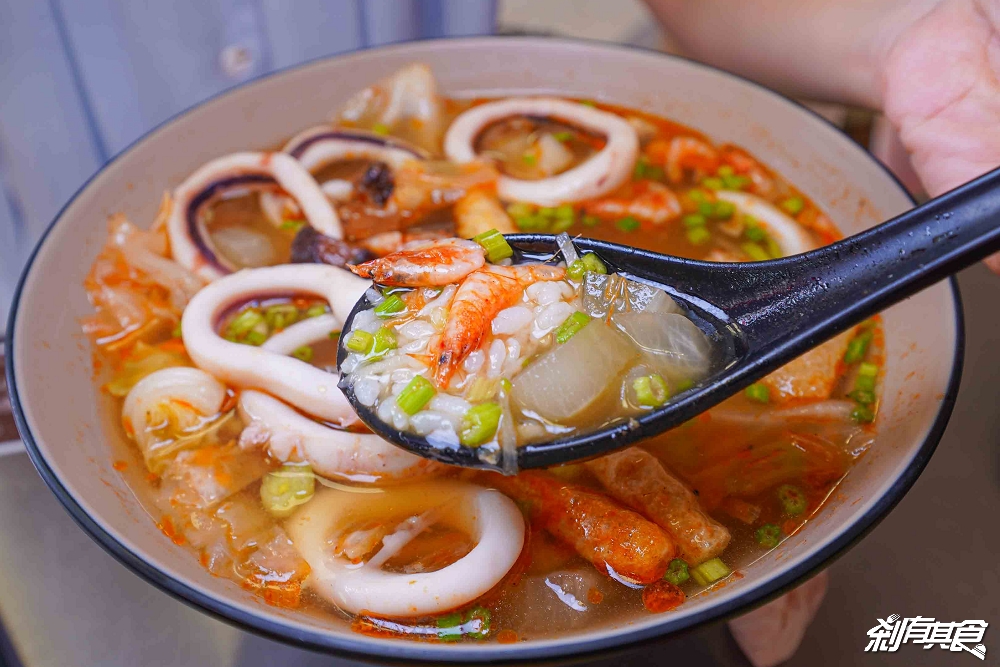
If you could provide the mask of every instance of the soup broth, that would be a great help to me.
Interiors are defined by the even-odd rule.
[[[791,183],[739,147],[715,144],[698,132],[645,112],[581,100],[538,98],[456,101],[438,95],[430,69],[415,63],[352,99],[341,113],[326,161],[318,164],[290,143],[286,152],[221,159],[210,179],[179,184],[148,232],[113,215],[106,244],[84,284],[95,310],[82,326],[94,343],[98,385],[108,398],[115,465],[168,537],[189,549],[208,571],[256,591],[266,602],[338,622],[370,635],[438,642],[511,642],[559,636],[677,609],[689,597],[707,595],[798,531],[816,515],[858,458],[874,445],[882,361],[882,330],[878,317],[824,344],[722,404],[669,432],[599,459],[513,475],[452,469],[396,449],[360,425],[337,386],[337,346],[363,330],[354,369],[384,364],[372,377],[375,398],[391,406],[417,377],[430,384],[440,363],[449,324],[460,310],[456,294],[475,277],[516,269],[493,254],[500,233],[531,231],[586,236],[709,261],[754,261],[802,252],[839,238],[833,222]],[[708,365],[680,371],[632,352],[589,397],[561,401],[550,376],[584,369],[566,388],[576,391],[611,353],[608,342],[591,342],[580,359],[544,361],[597,332],[637,340],[630,318],[656,316],[647,331],[663,332],[665,318],[689,319],[665,294],[657,310],[593,303],[619,277],[567,263],[545,280],[522,283],[498,308],[479,312],[479,330],[451,358],[450,376],[398,427],[449,425],[453,437],[479,426],[473,446],[500,448],[506,414],[518,446],[562,429],[589,426],[640,412],[705,375]],[[444,247],[478,253],[478,263],[455,274],[452,260],[424,264],[438,283],[399,285],[400,258],[421,249]],[[396,304],[343,332],[343,317],[368,288],[372,302]],[[377,293],[344,267],[366,267],[392,270]],[[188,206],[205,188],[237,183],[192,213]],[[490,424],[488,405],[513,402]],[[205,249],[214,247],[226,261],[214,261]],[[237,181],[253,173],[253,188]],[[609,293],[629,295],[627,283]]]

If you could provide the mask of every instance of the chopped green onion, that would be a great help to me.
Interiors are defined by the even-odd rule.
[[[601,221],[600,217],[593,215],[587,214],[582,216],[581,222],[584,226],[593,227],[598,225]]]
[[[593,253],[586,253],[581,258],[585,266],[587,271],[600,274],[607,274],[608,270],[607,267],[597,255]]]
[[[567,131],[561,131],[559,132],[552,133],[552,137],[561,142],[566,142],[572,140],[574,136],[573,132]]]
[[[374,344],[372,350],[374,354],[382,354],[390,350],[396,349],[397,345],[397,340],[392,330],[382,325],[377,331],[374,336]]]
[[[386,298],[374,308],[375,315],[384,319],[390,318],[399,313],[403,312],[406,308],[405,302],[397,295],[393,294]]]
[[[372,349],[374,345],[374,336],[366,331],[358,330],[352,333],[346,344],[347,349],[353,352],[361,354],[368,354]]]
[[[547,229],[549,224],[548,220],[542,216],[533,214],[533,215],[521,216],[514,219],[515,223],[520,230],[529,231],[543,231]]]
[[[633,382],[633,388],[636,393],[637,400],[640,406],[647,407],[657,407],[662,405],[669,399],[670,395],[669,389],[663,378],[658,374],[654,374],[647,376],[643,376],[636,378]]]
[[[668,582],[676,586],[686,582],[690,577],[689,566],[683,559],[675,558],[669,564],[666,572],[663,578]]]
[[[645,170],[645,178],[649,180],[660,181],[664,180],[665,174],[663,168],[656,166],[648,165]]]
[[[316,304],[308,308],[305,313],[305,317],[308,318],[318,317],[327,313],[327,306],[320,304]]]
[[[285,464],[275,471],[268,473],[261,482],[260,495],[263,506],[271,514],[279,518],[285,518],[292,514],[295,508],[307,502],[313,497],[315,488],[315,479],[310,466],[306,464]]]
[[[551,233],[556,234],[566,231],[572,227],[575,222],[573,218],[557,218],[554,221],[551,227]]]
[[[566,270],[566,274],[567,278],[577,281],[581,280],[583,276],[587,271],[586,264],[581,259],[577,259],[568,266]]]
[[[225,334],[234,338],[239,338],[245,335],[255,327],[264,322],[264,317],[257,309],[248,309],[237,315],[227,326]]]
[[[706,586],[724,578],[731,574],[731,570],[720,558],[716,557],[704,562],[697,566],[691,569],[691,574],[695,582],[702,586]]]
[[[312,347],[307,345],[304,345],[292,351],[291,356],[302,361],[307,363],[311,362],[314,356],[314,351]]]
[[[516,202],[507,206],[506,210],[509,215],[513,218],[532,215],[535,209],[532,205],[522,202]]]
[[[869,406],[875,403],[876,398],[874,391],[866,389],[855,389],[847,395],[858,403],[864,406]]]
[[[703,227],[707,222],[707,221],[704,215],[698,213],[694,213],[683,216],[682,221],[683,225],[688,228]]]
[[[278,330],[283,329],[295,323],[299,318],[299,310],[294,304],[278,304],[267,308],[264,313],[265,320],[272,330]]]
[[[868,362],[862,362],[858,368],[858,375],[861,376],[876,378],[878,374],[879,370],[879,365]]]
[[[558,219],[571,219],[575,218],[575,210],[572,205],[564,204],[556,207],[555,212],[555,217]]]
[[[434,396],[437,393],[433,386],[425,377],[419,375],[414,377],[398,395],[396,399],[397,405],[405,412],[409,415],[414,415],[426,406]]]
[[[305,225],[305,220],[293,219],[284,219],[279,227],[283,230],[292,231],[296,231]]]
[[[748,177],[743,175],[726,175],[721,177],[722,184],[724,189],[735,190],[739,190],[751,184],[752,180]]]
[[[869,407],[860,405],[851,412],[851,419],[857,423],[864,424],[872,423],[874,421],[875,417],[874,411]]]
[[[537,158],[534,154],[528,153],[524,153],[521,158],[523,163],[528,166],[533,166],[537,163]]]
[[[331,331],[328,335],[328,337],[332,340],[337,340],[339,339],[341,335],[341,331],[339,330],[335,330],[337,331]]]
[[[172,330],[172,338],[182,338],[182,324],[180,319]]]
[[[485,639],[489,633],[491,625],[491,611],[483,606],[477,605],[465,613],[463,626],[466,632],[467,636],[473,639]]]
[[[868,330],[854,337],[849,343],[844,355],[844,362],[850,364],[856,363],[860,361],[866,356],[868,349],[873,337],[873,332]]]
[[[774,524],[764,524],[755,531],[755,537],[758,544],[768,549],[773,549],[779,544],[781,536],[781,530],[779,526]]]
[[[722,176],[730,176],[735,174],[734,168],[730,165],[725,164],[718,167],[716,171],[717,175]]]
[[[589,100],[580,100],[580,104],[591,107],[595,107],[596,105],[595,101]]]
[[[691,380],[686,378],[676,383],[676,389],[677,393],[680,393],[686,391],[694,386],[694,382]]]
[[[388,135],[390,131],[389,125],[379,122],[373,125],[371,129],[373,133],[381,135]]]
[[[687,229],[686,237],[689,242],[694,245],[703,245],[711,240],[711,232],[703,226]]]
[[[437,635],[439,640],[444,641],[458,641],[462,636],[462,616],[458,611],[443,615],[437,618],[436,623],[438,630]]]
[[[580,311],[576,311],[565,320],[555,331],[555,337],[557,342],[561,344],[566,342],[582,329],[592,318],[588,315]]]
[[[701,181],[701,186],[706,188],[710,190],[718,190],[723,189],[723,182],[721,178],[715,177],[706,177]]]
[[[503,412],[502,408],[498,403],[490,402],[473,406],[463,417],[459,433],[459,439],[462,444],[468,447],[477,447],[491,440],[497,431]]]
[[[504,393],[509,395],[513,388],[512,384],[510,380],[506,378],[501,378],[500,385],[501,388]]]
[[[784,211],[793,216],[798,215],[803,209],[805,204],[803,199],[799,197],[789,197],[778,204]]]
[[[730,202],[721,200],[715,202],[712,210],[709,214],[711,218],[719,220],[725,220],[731,218],[735,212],[735,205]]]
[[[744,231],[744,235],[749,241],[756,242],[766,241],[767,235],[763,228],[756,224],[747,224],[747,225]]]
[[[634,232],[640,228],[640,222],[633,217],[629,216],[617,220],[616,227],[623,232]]]
[[[768,386],[762,383],[754,383],[747,387],[744,392],[747,398],[753,401],[766,404],[770,399],[770,392]]]
[[[778,244],[772,237],[769,236],[765,238],[766,249],[771,258],[780,258],[784,256],[784,254],[781,248]]]
[[[645,177],[646,168],[648,163],[643,159],[639,159],[636,163],[634,167],[632,176],[633,180],[639,180]]]
[[[876,382],[876,378],[873,376],[858,375],[855,380],[855,389],[872,392],[874,392]]]
[[[803,491],[799,487],[789,484],[785,484],[778,487],[777,492],[777,496],[782,505],[784,512],[791,516],[796,516],[801,514],[807,509],[808,503],[807,499]]]
[[[545,218],[550,219],[555,217],[556,211],[556,207],[543,206],[538,209],[537,214]]]
[[[751,242],[748,242],[741,244],[741,250],[754,261],[763,261],[771,259],[770,255],[758,244]]]
[[[705,217],[711,216],[715,209],[715,204],[711,201],[705,201],[699,202],[698,207],[698,213]]]
[[[269,338],[270,333],[266,324],[267,323],[261,322],[245,335],[244,340],[247,343],[251,345],[258,346],[264,343]]]
[[[687,196],[692,201],[698,203],[704,202],[709,200],[708,195],[705,191],[698,189],[692,189],[687,192]]]
[[[504,237],[497,229],[492,229],[475,236],[472,240],[481,245],[485,250],[487,260],[492,263],[496,263],[513,255],[513,250]]]

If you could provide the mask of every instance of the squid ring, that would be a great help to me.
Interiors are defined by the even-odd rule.
[[[358,130],[325,126],[318,126],[303,131],[288,141],[282,150],[298,160],[306,169],[310,171],[335,161],[360,158],[384,162],[394,169],[399,169],[406,161],[426,159],[426,154],[421,150],[407,145],[396,139]]]
[[[323,125],[307,129],[290,139],[282,150],[298,160],[308,171],[312,172],[332,162],[351,159],[363,159],[384,162],[393,170],[398,169],[407,161],[427,159],[427,154],[420,149],[394,138],[360,130]],[[280,225],[285,202],[283,196],[265,191],[261,195],[261,208],[273,224]],[[354,188],[352,182],[333,179],[320,185],[321,190],[333,200],[346,200],[352,196]]]
[[[309,419],[273,397],[254,390],[241,391],[238,408],[241,418],[248,424],[258,423],[268,435],[268,452],[282,462],[299,459],[307,461],[318,475],[330,478],[342,477],[356,481],[373,482],[386,479],[395,481],[421,476],[432,472],[441,465],[415,455],[393,445],[375,435],[334,429]]]
[[[419,532],[419,528],[407,530],[403,528],[383,538],[382,549],[361,567],[342,557],[332,556],[328,541],[332,532],[345,528],[346,519],[371,500],[368,495],[330,490],[319,493],[286,523],[286,530],[299,552],[311,567],[308,583],[316,592],[350,613],[366,612],[389,617],[409,617],[435,614],[457,608],[480,597],[501,581],[519,557],[524,541],[524,524],[522,516],[513,501],[497,491],[458,482],[449,482],[449,487],[462,512],[464,527],[476,543],[470,552],[452,564],[433,572],[411,573],[393,573],[381,569],[381,565]],[[415,511],[433,512],[440,498]],[[428,493],[422,496],[430,500],[440,494]]]
[[[477,136],[491,123],[516,115],[553,117],[605,135],[606,141],[605,147],[579,165],[555,176],[538,180],[524,180],[501,175],[497,185],[498,194],[504,200],[529,202],[543,206],[551,206],[598,197],[616,189],[629,178],[638,155],[639,141],[636,130],[625,120],[613,114],[577,103],[559,99],[539,97],[535,98],[512,98],[476,106],[461,114],[452,122],[445,136],[444,149],[449,160],[461,163],[473,161],[477,157],[474,145]]]
[[[316,295],[328,301],[336,319],[343,323],[370,283],[342,269],[327,265],[301,264],[248,269],[225,276],[203,288],[192,298],[182,316],[182,337],[189,355],[198,367],[233,386],[243,389],[262,389],[313,416],[342,425],[353,423],[357,418],[345,396],[337,386],[338,376],[292,357],[279,354],[269,349],[230,342],[221,337],[217,330],[219,320],[227,310],[250,299],[301,293]]]
[[[217,195],[231,188],[276,184],[297,201],[311,226],[321,233],[334,238],[342,238],[341,223],[333,207],[309,172],[294,158],[283,153],[240,152],[212,160],[191,174],[174,192],[174,203],[167,226],[173,258],[183,266],[209,281],[214,280],[237,269],[217,253],[199,216],[199,209]]]
[[[729,202],[735,206],[742,214],[751,216],[764,226],[766,230],[777,243],[781,249],[783,256],[788,256],[803,253],[815,248],[815,244],[804,229],[789,216],[767,201],[754,195],[743,192],[724,190],[720,190],[716,192],[717,199]]]

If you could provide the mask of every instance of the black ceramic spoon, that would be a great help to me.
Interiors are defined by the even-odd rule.
[[[630,278],[660,287],[687,305],[703,329],[714,331],[730,362],[692,388],[670,399],[665,406],[601,429],[518,447],[518,469],[544,467],[599,456],[669,429],[710,408],[803,353],[899,301],[1000,249],[1000,168],[885,223],[831,245],[807,253],[771,261],[747,263],[712,263],[669,256],[602,241],[580,238],[573,240],[579,252],[593,251],[614,270]],[[421,456],[460,466],[499,469],[498,463],[482,459],[476,448],[441,448],[414,434],[400,432],[380,421],[372,410],[358,403],[346,382],[344,391],[363,422],[382,437]],[[521,258],[547,257],[559,252],[554,235],[516,234],[505,237]],[[356,312],[372,307],[362,298],[343,327],[347,331]],[[347,354],[341,344],[338,365]],[[945,313],[926,313],[930,319]]]

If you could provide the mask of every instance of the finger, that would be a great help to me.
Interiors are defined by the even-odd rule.
[[[829,576],[824,571],[797,588],[769,603],[729,622],[730,631],[748,660],[756,667],[772,667],[789,659],[796,651],[808,626],[814,617],[826,593]]]
[[[1000,274],[1000,253],[996,253],[991,255],[984,260],[984,262],[987,266],[991,270],[995,273]]]

